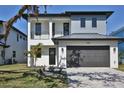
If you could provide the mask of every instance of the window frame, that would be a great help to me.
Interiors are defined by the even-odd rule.
[[[85,28],[86,26],[86,18],[82,18],[84,17],[80,18],[80,26],[81,28]]]
[[[35,23],[35,35],[40,36],[41,35],[42,27],[42,23]],[[39,28],[37,28],[37,25],[40,26],[40,31]]]
[[[16,58],[16,51],[12,51],[13,55],[11,56],[14,58]]]
[[[70,30],[69,26],[69,22],[65,22],[64,24],[63,22],[63,35],[65,36],[69,35],[69,30]],[[67,26],[68,24],[68,28],[66,28]]]
[[[17,35],[16,39],[17,37],[17,42],[19,42],[19,38],[20,38],[18,33],[17,34]]]
[[[97,18],[92,18],[92,28],[96,28],[97,26]]]
[[[56,22],[52,23],[52,36],[55,36],[55,23]]]

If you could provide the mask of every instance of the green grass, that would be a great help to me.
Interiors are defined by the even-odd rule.
[[[67,87],[67,80],[65,79],[56,79],[49,77],[45,77],[40,80],[36,77],[35,76],[31,76],[29,75],[24,77],[23,74],[26,72],[32,72],[32,73],[34,72],[34,68],[29,68],[25,65],[27,64],[15,64],[11,65],[6,65],[0,66],[0,87],[3,88],[17,88],[15,87],[20,88],[48,88],[55,87],[60,88]]]
[[[119,67],[117,69],[117,70],[124,71],[124,64],[123,64],[119,65]]]

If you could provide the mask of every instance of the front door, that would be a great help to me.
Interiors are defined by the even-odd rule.
[[[64,23],[63,26],[63,31],[64,29],[63,33],[64,31],[64,36],[69,35],[69,23]]]
[[[54,48],[49,48],[49,65],[55,65],[55,57],[56,49]]]

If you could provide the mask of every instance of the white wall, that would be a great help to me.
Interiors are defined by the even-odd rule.
[[[57,48],[55,46],[43,46],[41,47],[41,57],[36,59],[36,63],[35,64],[36,64],[36,66],[44,66],[45,65],[45,66],[51,66],[49,65],[49,48]],[[32,66],[34,64],[32,58],[30,57],[30,55],[28,56],[28,66]],[[54,66],[57,66],[57,55],[55,57],[56,58],[56,61]],[[56,54],[57,54],[57,49],[56,49]],[[30,45],[31,46],[31,45]],[[30,48],[30,47],[29,47]],[[29,49],[30,50],[30,49]]]
[[[11,59],[13,54],[13,53],[11,52],[16,51],[16,58],[15,59],[16,61],[21,63],[22,62],[26,62],[27,59],[25,55],[23,54],[26,52],[27,48],[27,40],[23,40],[23,36],[25,39],[26,37],[22,34],[21,34],[20,33],[11,29],[10,33],[7,40],[7,45],[11,45],[10,46],[8,49],[7,47],[5,51],[6,51],[5,59],[6,58],[7,59]],[[19,40],[17,43],[17,32],[19,35]],[[20,38],[20,35],[22,36],[21,40]],[[4,43],[4,40],[3,41]]]
[[[71,19],[71,33],[95,33],[106,34],[106,16],[102,15],[74,15],[76,16],[72,16]],[[85,23],[85,28],[81,27],[80,24],[80,19],[82,18],[86,18],[86,23],[85,21],[86,25]],[[97,27],[96,28],[92,28],[92,18],[97,18]]]
[[[49,32],[50,25],[49,24],[50,22],[55,23],[55,37],[62,36],[63,36],[63,23],[65,23],[69,22],[70,24],[70,18],[63,17],[65,18],[61,17],[55,17],[57,18],[53,17],[46,17],[44,18],[40,17],[39,16],[38,21],[37,20],[33,18],[29,18],[28,21],[30,24],[30,28],[31,26],[30,32],[34,32],[33,33],[35,32],[35,25],[37,22],[43,24],[42,25],[41,34],[42,35],[38,36],[34,34],[34,38],[34,39],[39,40],[37,39],[42,40],[40,39],[44,40],[51,39],[49,35],[50,35],[50,30]],[[48,34],[42,34],[42,32],[44,33],[44,32]]]
[[[60,41],[59,44],[59,48],[58,46],[59,52],[58,50],[59,53],[58,58],[58,62],[63,62],[60,64],[64,65],[65,69],[66,67],[66,46],[70,46],[68,45],[72,46],[70,45],[75,46],[110,46],[110,67],[113,68],[118,68],[118,50],[117,41],[108,41],[110,40],[106,41],[99,41],[101,40],[95,41],[89,41],[91,40],[87,41],[82,41],[84,40],[80,41],[75,41],[77,42],[73,41]],[[63,47],[64,51],[63,54],[61,50],[62,50]],[[116,48],[116,49],[115,53],[114,50],[113,52],[114,48]]]

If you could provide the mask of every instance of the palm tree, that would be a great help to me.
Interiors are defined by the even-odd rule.
[[[35,5],[23,5],[19,10],[17,14],[13,17],[8,20],[5,24],[5,29],[6,27],[5,31],[4,40],[6,46],[6,43],[8,36],[10,32],[10,30],[12,26],[17,20],[21,18],[23,14],[27,11],[28,15],[29,13],[33,13],[36,17],[38,17],[39,11],[39,6]],[[4,59],[3,57],[5,63],[5,47],[3,51],[4,51]]]
[[[39,44],[32,46],[30,51],[29,51],[25,54],[30,54],[30,58],[31,56],[33,60],[33,66],[36,66],[37,55],[42,52],[40,51],[39,50],[40,47],[41,49],[42,45],[40,42]]]

